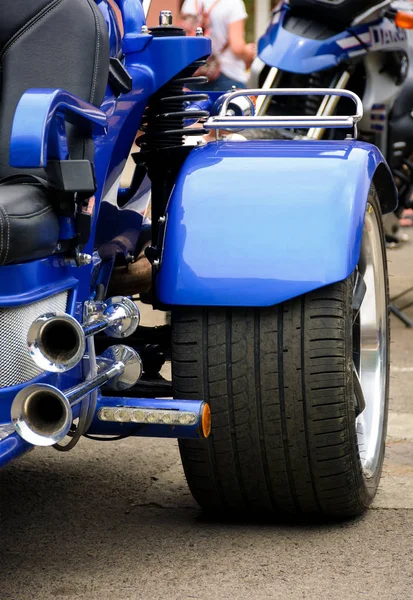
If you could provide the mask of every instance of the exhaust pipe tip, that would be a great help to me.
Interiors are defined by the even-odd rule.
[[[51,446],[59,442],[68,434],[72,421],[72,411],[66,396],[56,388],[45,384],[34,384],[20,391],[16,396],[12,404],[11,411],[12,422],[19,435],[28,443],[38,446]]]
[[[65,372],[75,367],[82,359],[85,353],[86,345],[85,336],[82,327],[74,317],[64,313],[50,313],[41,316],[34,321],[31,326],[28,333],[27,340],[29,352],[35,363],[43,370],[49,372],[60,373]]]

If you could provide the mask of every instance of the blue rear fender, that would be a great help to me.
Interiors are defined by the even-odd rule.
[[[163,257],[157,281],[158,298],[167,305],[234,306],[270,306],[344,279],[352,273],[359,259],[364,218],[370,188],[373,182],[378,192],[383,212],[393,211],[397,205],[397,195],[392,177],[380,152],[368,143],[350,141],[287,141],[215,142],[193,150],[182,168],[169,203]]]

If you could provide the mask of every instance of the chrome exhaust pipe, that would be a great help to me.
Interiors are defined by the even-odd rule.
[[[27,341],[29,352],[31,357],[38,367],[45,371],[57,373],[61,373],[69,370],[76,366],[81,360],[85,353],[86,345],[86,339],[83,328],[75,318],[65,313],[47,313],[37,318],[30,327],[27,337]]]
[[[49,313],[41,316],[32,323],[28,333],[27,340],[29,352],[33,360],[42,370],[57,373],[65,372],[75,367],[81,360],[85,353],[87,338],[103,331],[110,337],[119,338],[124,338],[134,333],[139,324],[140,318],[139,310],[133,301],[125,297],[114,297],[103,303],[88,302],[85,307],[86,311],[85,322],[82,326],[74,317],[64,313]]]
[[[97,360],[99,369],[97,376],[63,392],[53,386],[45,384],[36,384],[26,387],[17,394],[12,403],[11,414],[13,424],[18,434],[28,443],[38,446],[52,446],[61,441],[69,432],[73,419],[73,407],[77,404],[88,394],[106,384],[112,389],[119,390],[126,389],[134,385],[141,377],[143,370],[142,362],[138,353],[130,347],[118,345],[109,348]]]
[[[68,434],[72,421],[72,411],[70,403],[66,396],[56,388],[49,385],[36,384],[19,391],[12,404],[11,413],[13,424],[18,434],[28,443],[39,446],[50,446],[58,442]]]

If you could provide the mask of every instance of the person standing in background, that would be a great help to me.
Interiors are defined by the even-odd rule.
[[[205,74],[210,78],[209,84],[202,85],[202,89],[213,91],[228,90],[232,87],[242,88],[246,87],[247,79],[247,70],[256,56],[256,45],[245,42],[245,25],[248,14],[243,0],[185,0],[182,6],[181,13],[184,26],[189,34],[194,33],[197,27],[202,27],[206,36],[212,39],[213,55]]]

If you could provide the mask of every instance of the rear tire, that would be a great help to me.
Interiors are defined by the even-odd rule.
[[[383,275],[385,302],[385,352],[383,368],[382,428],[378,433],[377,453],[373,468],[367,471],[362,464],[363,445],[358,431],[353,370],[356,335],[353,301],[355,276],[274,307],[264,308],[182,308],[172,311],[172,360],[174,395],[180,398],[204,399],[210,403],[212,414],[212,435],[207,441],[180,440],[180,451],[187,480],[193,496],[204,509],[236,512],[290,514],[315,514],[336,518],[352,517],[363,513],[374,499],[380,480],[384,456],[388,405],[388,358],[389,339],[387,274],[380,209],[373,188],[369,199],[381,238],[381,263],[374,266]]]

